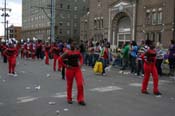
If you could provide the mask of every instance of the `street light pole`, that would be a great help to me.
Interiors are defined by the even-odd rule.
[[[4,23],[3,21],[4,25],[4,38],[6,41],[7,37],[7,32],[6,28],[7,24],[6,17],[9,17],[9,13],[8,15],[7,11],[11,12],[11,9],[6,7],[8,6],[7,5],[6,0],[4,2],[4,8],[0,8],[0,11],[1,9],[4,13],[0,16],[4,17]]]
[[[6,41],[6,0],[5,0],[4,7],[4,38]]]
[[[55,42],[55,0],[51,0],[51,38],[50,39],[52,43]]]
[[[42,10],[45,14],[49,20],[50,22],[50,43],[56,42],[55,41],[55,0],[51,0],[51,5],[50,5],[47,7],[33,6],[30,7],[33,8],[42,9]],[[46,9],[49,9],[51,14],[51,15],[50,17],[46,11]]]

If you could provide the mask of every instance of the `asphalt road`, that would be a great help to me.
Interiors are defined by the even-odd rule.
[[[61,79],[61,72],[53,72],[51,65],[45,65],[44,61],[22,60],[18,59],[16,71],[18,75],[17,77],[8,76],[7,64],[2,63],[2,59],[0,59],[0,116],[174,116],[175,112],[175,82],[171,79],[167,77],[161,77],[159,86],[160,90],[163,94],[162,96],[156,96],[152,94],[152,82],[150,79],[149,89],[150,95],[144,95],[140,93],[140,89],[142,78],[129,74],[126,72],[122,73],[116,68],[112,68],[110,72],[107,72],[107,76],[97,75],[93,73],[92,68],[84,66],[85,71],[83,71],[84,75],[85,93],[87,106],[79,106],[76,101],[76,86],[74,82],[74,101],[72,105],[66,103],[66,82]]]

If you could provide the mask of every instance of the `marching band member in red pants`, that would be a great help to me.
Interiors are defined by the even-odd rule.
[[[153,91],[155,95],[161,95],[160,91],[159,93],[158,84],[158,74],[156,66],[156,51],[153,49],[155,48],[152,42],[150,44],[150,49],[142,56],[144,63],[144,77],[142,85],[142,90],[141,90],[143,94],[149,94],[147,90],[148,82],[149,82],[150,74],[152,74],[153,80]]]
[[[59,64],[58,59],[60,54],[60,50],[55,42],[53,46],[51,49],[51,53],[53,53],[54,62],[53,66],[53,70],[56,71],[56,64],[58,61],[58,66]],[[58,67],[58,71],[61,71],[61,67]]]
[[[36,50],[36,46],[35,42],[32,41],[30,44],[30,51],[32,59],[35,60]]]
[[[10,43],[8,48],[4,51],[4,54],[7,56],[9,65],[8,67],[9,69],[9,75],[12,75],[16,77],[17,75],[15,72],[16,62],[16,58],[18,54],[16,47],[13,47],[15,46],[11,43]]]
[[[45,64],[49,65],[49,52],[51,47],[48,42],[47,42],[45,46],[45,58],[46,56],[45,60]]]
[[[70,104],[74,103],[72,101],[72,90],[73,82],[74,78],[75,78],[77,86],[77,91],[78,89],[77,96],[77,100],[79,104],[80,105],[84,105],[82,106],[86,105],[84,101],[84,96],[83,77],[81,70],[81,67],[83,63],[83,58],[80,52],[81,51],[75,50],[75,44],[72,40],[71,45],[71,49],[64,52],[64,54],[60,57],[59,61],[60,59],[61,61],[66,68],[66,72],[67,88],[67,102]],[[67,63],[66,64],[62,61],[65,59],[67,59]]]

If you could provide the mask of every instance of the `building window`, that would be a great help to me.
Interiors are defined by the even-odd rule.
[[[146,40],[150,40],[150,34],[148,33],[146,33]]]
[[[158,20],[158,24],[162,24],[163,15],[162,11],[159,11],[158,14],[158,18],[157,16]]]
[[[60,4],[60,8],[63,8],[63,4]]]
[[[70,26],[70,22],[67,22],[67,26]]]
[[[152,15],[152,25],[156,25],[157,23],[157,12],[153,12]]]
[[[97,20],[95,18],[94,23],[94,29],[98,28],[97,27]]]
[[[63,22],[60,22],[59,25],[62,26],[63,24]]]
[[[149,32],[149,40],[153,41],[154,43],[155,41],[155,32]]]
[[[59,32],[61,35],[63,33],[61,28]]]
[[[77,11],[78,9],[78,7],[76,5],[74,8],[74,11]]]
[[[146,12],[146,24],[151,24],[151,12],[152,11],[148,10]]]
[[[101,27],[104,28],[104,21],[102,17],[101,22]]]
[[[161,43],[162,41],[162,33],[160,32],[158,32],[157,35],[158,42]]]
[[[67,30],[67,35],[70,35],[70,30]]]
[[[98,29],[101,29],[101,19],[99,19],[98,22]]]
[[[70,9],[70,5],[67,5],[67,9]]]

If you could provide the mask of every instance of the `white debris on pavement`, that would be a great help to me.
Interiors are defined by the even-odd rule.
[[[55,102],[48,102],[49,105],[55,105],[57,103]]]
[[[112,66],[111,65],[107,67],[106,66],[105,71],[110,71]]]
[[[36,90],[40,90],[41,88],[40,84],[39,86],[36,86],[35,88]]]
[[[60,111],[58,110],[56,110],[56,112],[57,116],[61,115],[60,114]]]
[[[48,74],[47,73],[46,77],[50,77],[52,75]]]
[[[21,71],[22,74],[26,73],[24,72],[26,71]]]
[[[26,87],[27,88],[24,88],[28,90],[32,88],[30,87]]]
[[[124,72],[123,71],[119,71],[120,74]]]
[[[161,95],[157,95],[156,98],[161,98],[162,96]]]
[[[64,109],[65,112],[70,110],[67,108]]]
[[[126,75],[130,74],[130,72],[125,72],[122,74]]]

